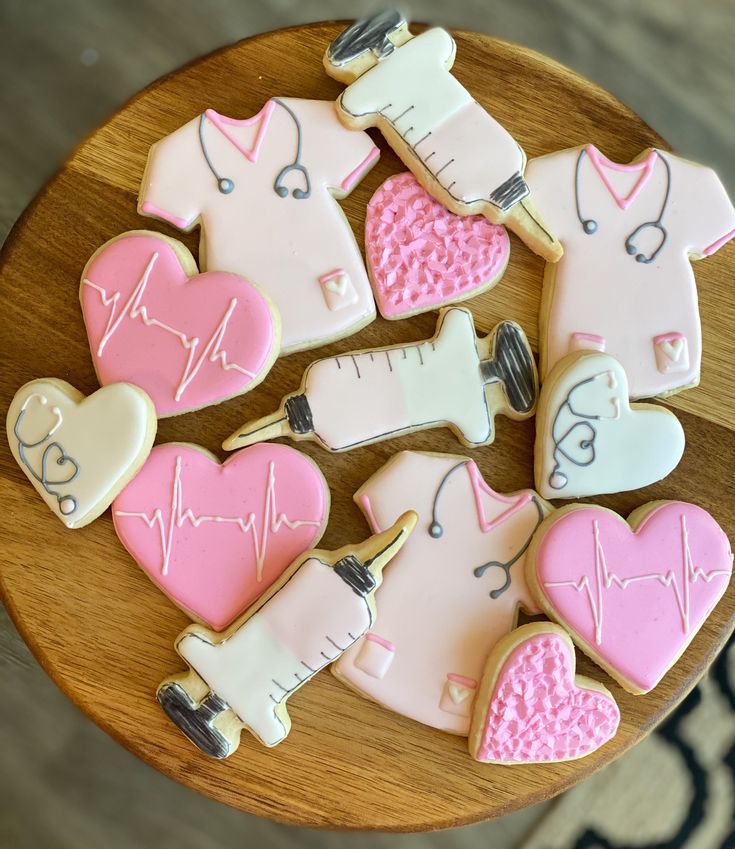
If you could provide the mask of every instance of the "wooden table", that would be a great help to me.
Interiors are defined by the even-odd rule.
[[[732,585],[679,663],[655,691],[640,698],[626,694],[583,656],[578,671],[598,677],[612,689],[621,706],[622,724],[615,740],[588,758],[567,764],[507,768],[478,765],[467,756],[465,741],[399,717],[353,694],[324,672],[289,701],[294,728],[286,744],[267,751],[246,733],[235,757],[220,763],[201,756],[166,718],[153,697],[159,680],[182,667],[172,640],[188,621],[147,579],[118,543],[109,513],[82,531],[69,532],[50,514],[13,461],[3,439],[0,472],[0,526],[5,552],[0,581],[4,602],[36,657],[65,693],[98,724],[143,759],[175,779],[237,808],[286,822],[315,826],[406,831],[454,826],[497,816],[557,794],[616,758],[648,732],[692,689],[735,625],[735,589]],[[271,94],[333,99],[342,88],[323,73],[320,56],[340,25],[315,24],[254,37],[198,61],[148,87],[88,138],[38,196],[14,228],[2,253],[0,303],[4,364],[0,379],[3,407],[22,383],[38,376],[62,376],[87,394],[97,388],[77,297],[79,277],[86,259],[101,243],[124,230],[143,227],[178,234],[136,214],[136,196],[149,145],[209,106],[234,117],[254,114]],[[529,157],[592,140],[617,161],[627,161],[644,146],[666,144],[645,124],[609,94],[544,57],[485,36],[459,32],[455,73],[523,144]],[[735,256],[731,247],[697,266],[705,348],[702,385],[671,400],[686,430],[688,446],[682,463],[668,479],[645,490],[597,499],[624,514],[652,498],[689,498],[711,511],[731,537],[735,536],[735,510],[731,481],[735,460],[735,404],[732,391]],[[220,441],[245,419],[270,412],[315,356],[431,335],[436,317],[426,315],[403,322],[378,321],[356,336],[329,347],[280,360],[265,383],[245,398],[160,423],[158,441],[190,440],[218,452]],[[333,508],[323,547],[363,538],[367,530],[350,495],[397,450],[406,448],[463,453],[449,432],[433,431],[334,456],[308,443],[299,446],[319,462],[332,487]],[[479,332],[503,318],[520,320],[535,346],[543,264],[513,237],[511,264],[498,287],[471,302]],[[472,453],[485,477],[501,492],[532,485],[533,421],[519,425],[500,418],[496,443]],[[386,176],[405,169],[377,134],[382,160],[343,205],[358,237],[363,232],[365,204]],[[53,734],[53,728],[29,728],[27,733]],[[195,251],[197,236],[183,239]]]

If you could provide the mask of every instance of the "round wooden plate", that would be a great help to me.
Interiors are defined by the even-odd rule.
[[[578,670],[604,681],[619,701],[623,720],[617,737],[594,755],[572,763],[524,767],[480,766],[469,757],[465,741],[395,715],[355,695],[325,671],[288,702],[294,729],[285,744],[268,751],[245,732],[238,752],[226,762],[213,761],[200,754],[167,719],[153,696],[161,679],[183,667],[172,642],[188,620],[151,583],[123,549],[114,532],[109,512],[85,529],[69,533],[47,509],[11,457],[3,439],[0,525],[5,551],[1,580],[3,597],[18,628],[47,672],[87,715],[137,755],[176,780],[242,810],[287,822],[316,826],[409,831],[454,826],[494,817],[557,794],[619,756],[649,732],[692,688],[734,628],[735,586],[730,588],[686,653],[656,690],[644,697],[629,696],[582,656]],[[87,394],[97,388],[78,300],[78,283],[85,261],[101,243],[125,230],[143,227],[181,235],[135,213],[137,191],[150,145],[208,107],[239,118],[254,114],[271,95],[334,99],[343,88],[324,74],[320,58],[341,25],[322,23],[260,35],[212,54],[151,85],[87,139],[37,197],[9,235],[2,257],[0,304],[4,366],[0,374],[3,409],[21,383],[40,376],[62,377]],[[651,129],[609,94],[544,57],[482,35],[459,32],[455,74],[522,143],[530,157],[592,140],[616,161],[628,161],[646,145],[666,146]],[[598,500],[624,514],[652,498],[690,498],[712,512],[732,538],[735,527],[731,474],[735,464],[735,403],[732,390],[735,253],[730,247],[697,266],[705,350],[702,385],[671,400],[686,430],[688,446],[682,463],[668,479],[645,490]],[[219,443],[246,419],[274,411],[283,394],[298,386],[303,369],[315,356],[431,336],[436,316],[431,314],[400,322],[377,321],[355,337],[325,348],[280,359],[267,380],[247,397],[159,423],[158,441],[195,441],[220,454]],[[350,496],[398,449],[465,453],[448,431],[431,431],[334,456],[306,442],[298,446],[319,462],[332,487],[333,509],[322,547],[330,548],[364,537],[368,530]],[[469,302],[482,333],[504,317],[519,320],[535,346],[543,263],[513,237],[510,266],[497,288]],[[519,424],[499,419],[496,443],[472,453],[488,481],[501,492],[532,486],[533,421]],[[389,175],[405,169],[376,132],[381,162],[342,205],[361,241],[366,206],[373,192]],[[52,727],[27,729],[28,734],[54,734]],[[183,239],[196,252],[196,233]]]

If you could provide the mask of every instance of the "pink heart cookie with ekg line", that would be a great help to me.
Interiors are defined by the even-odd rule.
[[[654,688],[686,648],[726,590],[732,571],[732,552],[726,535],[708,512],[692,504],[675,501],[646,504],[625,520],[613,512],[597,506],[572,506],[556,512],[539,529],[529,553],[529,579],[537,599],[546,612],[569,630],[576,643],[632,693],[644,693]]]
[[[369,201],[366,216],[366,251],[369,270],[378,307],[384,317],[390,319],[403,318],[475,296],[495,285],[504,273],[510,254],[510,243],[505,227],[492,224],[481,215],[457,216],[434,200],[410,173],[401,173],[386,180]]]
[[[194,618],[220,631],[263,594],[298,556],[315,545],[321,537],[329,514],[329,491],[321,471],[308,456],[287,446],[265,443],[238,450],[221,465],[207,450],[191,444],[170,443],[156,446],[140,471],[113,502],[112,513],[118,538],[148,576],[171,599]]]
[[[198,409],[239,395],[257,386],[266,375],[280,351],[280,321],[271,302],[258,287],[238,275],[221,272],[199,274],[194,259],[182,243],[150,231],[130,231],[107,242],[89,260],[82,275],[80,298],[95,369],[101,385],[125,381],[143,388],[153,400],[159,418]]]
[[[534,623],[519,628],[504,638],[490,655],[475,707],[469,741],[471,755],[478,761],[505,764],[549,763],[576,759],[591,753],[614,737],[621,719],[618,707],[610,692],[593,680],[575,675],[574,645],[560,627],[547,623]]]

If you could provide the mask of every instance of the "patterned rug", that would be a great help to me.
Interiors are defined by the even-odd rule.
[[[559,799],[534,827],[530,836],[518,849],[735,849],[735,637],[730,642],[705,678],[674,713],[653,734],[618,761]]]

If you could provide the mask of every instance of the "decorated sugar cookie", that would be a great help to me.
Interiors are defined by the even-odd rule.
[[[157,445],[136,477],[115,500],[112,511],[116,531],[122,543],[152,581],[191,617],[221,631],[277,581],[292,561],[319,541],[328,520],[330,501],[328,486],[317,465],[307,456],[289,447],[275,444],[256,445],[235,453],[222,464],[212,454],[199,446],[181,443]]]
[[[317,441],[330,451],[343,451],[418,430],[447,425],[466,446],[489,445],[495,438],[494,416],[501,413],[519,421],[534,413],[538,385],[535,364],[528,342],[520,326],[510,321],[501,322],[482,340],[476,336],[471,311],[457,307],[441,310],[435,337],[427,341],[347,353],[314,362],[305,371],[300,392],[287,396],[278,412],[242,426],[222,444],[226,451],[279,436]]]
[[[625,519],[610,510],[591,505],[571,505],[555,512],[543,523],[533,539],[527,563],[528,580],[535,597],[545,612],[568,630],[577,645],[632,694],[643,694],[654,688],[683,653],[725,591],[731,578],[733,557],[729,541],[713,517],[699,506],[679,501],[657,501],[642,506]]]
[[[410,172],[389,177],[374,194],[367,207],[365,231],[367,262],[378,307],[384,317],[390,319],[403,318],[478,295],[495,285],[503,275],[510,255],[509,239],[504,227],[492,224],[482,216],[459,216],[452,213],[431,197]]]
[[[364,638],[351,647],[333,667],[335,675],[353,689],[393,711],[441,730],[467,736],[478,684],[489,652],[500,638],[516,626],[519,608],[539,612],[526,585],[524,570],[526,554],[532,535],[551,508],[530,489],[507,495],[495,492],[484,480],[474,461],[462,456],[404,451],[394,456],[359,489],[354,498],[375,532],[390,526],[403,511],[413,509],[419,516],[416,528],[396,559],[376,597],[381,616]]]
[[[257,286],[232,273],[214,272],[199,275],[193,257],[182,243],[151,231],[130,231],[112,239],[95,252],[82,273],[80,297],[95,369],[102,385],[125,380],[144,388],[155,404],[158,417],[178,414],[219,402],[251,390],[262,381],[278,355],[280,343],[280,320],[272,303]]]
[[[675,415],[657,404],[629,404],[627,378],[620,364],[606,353],[579,352],[568,355],[557,364],[542,386],[536,422],[535,469],[537,490],[546,498],[574,498],[641,488],[664,478],[676,467],[684,451],[685,441],[684,431]]]
[[[460,215],[482,214],[495,224],[504,224],[514,231],[529,247],[552,263],[561,257],[561,246],[533,206],[524,174],[527,157],[516,141],[471,95],[451,73],[457,47],[449,32],[437,27],[413,37],[402,14],[392,9],[351,25],[336,38],[325,52],[324,65],[328,74],[348,85],[335,104],[340,118],[351,130],[377,126],[400,158],[426,190],[450,211]]]
[[[379,150],[365,133],[349,131],[338,121],[332,102],[274,97],[250,118],[234,119],[209,108],[151,147],[139,197],[139,213],[166,221],[184,232],[200,225],[200,259],[203,272],[233,272],[257,283],[276,304],[282,321],[282,354],[315,347],[354,333],[375,318],[375,306],[360,250],[337,200],[346,197],[378,160]]]
[[[691,261],[712,255],[735,235],[735,210],[715,171],[660,150],[648,148],[627,165],[610,160],[592,144],[539,157],[529,163],[525,174],[537,205],[564,246],[564,259],[555,266],[547,266],[540,319],[541,372],[544,378],[568,352],[582,349],[608,353],[619,361],[627,374],[631,398],[664,396],[699,383],[702,341],[696,287]]]
[[[14,458],[52,512],[69,528],[81,528],[96,519],[134,476],[147,457],[155,437],[157,426],[155,411],[149,397],[138,387],[125,383],[111,384],[86,397],[67,382],[53,377],[27,382],[15,395],[7,412],[7,437]]]
[[[503,638],[493,650],[487,662],[475,705],[469,741],[470,754],[479,762],[501,764],[532,764],[573,760],[589,755],[615,736],[621,714],[612,695],[604,686],[589,678],[575,675],[575,655],[572,641],[563,629],[550,623],[540,622],[522,626]]]
[[[238,748],[241,730],[246,728],[264,745],[274,747],[289,735],[291,724],[287,708],[288,698],[371,627],[377,614],[374,595],[382,580],[382,569],[402,547],[416,522],[415,514],[406,513],[389,529],[357,545],[349,545],[333,552],[311,550],[297,559],[260,603],[252,607],[221,637],[199,626],[189,626],[177,639],[175,648],[191,669],[167,679],[159,686],[157,698],[169,717],[206,755],[225,759]]]

